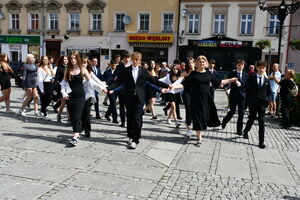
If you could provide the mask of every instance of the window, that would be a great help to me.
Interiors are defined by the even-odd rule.
[[[80,20],[79,13],[71,13],[69,14],[70,20],[70,27],[69,25],[70,30],[78,31],[79,29]]]
[[[35,30],[39,29],[39,15],[37,14],[30,14],[30,29]]]
[[[92,25],[91,29],[95,31],[100,31],[101,29],[101,16],[102,18],[101,14],[95,14],[97,13],[93,14],[92,15],[92,22],[91,27]]]
[[[245,35],[251,35],[252,33],[252,25],[253,15],[251,14],[242,14],[241,17],[241,27],[240,34]]]
[[[115,20],[115,31],[125,31],[125,25],[123,21],[123,16],[124,18],[125,14],[116,14],[115,17],[116,17]]]
[[[163,32],[173,32],[173,27],[174,15],[171,13],[166,13],[168,14],[163,14]]]
[[[149,31],[149,21],[150,19],[149,14],[140,14],[139,17],[140,24],[139,26],[139,30],[142,31]]]
[[[191,34],[198,34],[199,32],[199,23],[200,15],[198,14],[189,14],[188,17],[188,33]]]
[[[216,34],[225,34],[225,14],[215,14],[214,17],[214,29],[213,33]]]
[[[280,23],[277,17],[277,15],[270,15],[269,20],[269,26],[268,30],[269,28],[268,33],[270,35],[274,35],[279,34],[279,23]]]
[[[49,29],[52,30],[58,30],[58,13],[50,13],[49,16]]]
[[[19,29],[19,14],[11,14],[11,27],[9,28],[14,29]]]

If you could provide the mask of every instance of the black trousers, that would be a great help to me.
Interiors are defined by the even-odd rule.
[[[116,95],[114,94],[108,94],[109,102],[110,102],[109,105],[108,109],[105,115],[105,117],[109,117],[111,114],[113,118],[113,120],[117,121],[117,117],[116,104]]]
[[[43,116],[47,116],[47,112],[46,110],[50,103],[51,103],[52,89],[52,83],[50,82],[46,82],[42,83],[44,84],[44,94],[40,94],[41,106],[41,112],[45,115]]]
[[[252,126],[257,115],[258,113],[259,131],[259,142],[260,144],[264,143],[264,139],[265,125],[265,117],[266,105],[262,105],[258,103],[252,102],[251,106],[250,104],[249,107],[249,118],[246,124],[246,126],[244,130],[245,132],[249,132]]]
[[[85,101],[83,109],[81,116],[82,122],[82,130],[86,131],[84,132],[86,133],[90,133],[91,129],[91,127],[90,112],[92,103],[92,99],[91,97]]]
[[[100,114],[99,107],[99,101],[98,92],[95,92],[95,100],[94,107],[96,115],[97,116],[101,115]]]
[[[242,133],[243,127],[243,120],[245,105],[245,99],[242,99],[238,100],[229,100],[230,111],[227,114],[224,118],[222,123],[227,124],[231,119],[235,113],[236,111],[236,107],[238,107],[238,112],[237,129],[237,133]]]
[[[139,101],[137,96],[134,98],[136,98],[135,101],[130,103],[131,104],[126,104],[127,114],[127,136],[131,139],[136,143],[138,144],[141,136],[141,131],[143,122],[142,118],[143,112],[143,106]]]
[[[191,95],[187,92],[183,92],[183,101],[185,106],[186,114],[186,125],[189,126],[191,125],[192,121],[191,106]]]
[[[78,133],[82,132],[82,121],[81,117],[82,113],[85,103],[85,98],[83,97],[80,98],[70,99],[67,101],[67,107],[71,120],[73,131],[73,133]]]
[[[124,94],[120,93],[118,96],[119,100],[119,106],[120,114],[120,118],[122,123],[125,123],[125,103]]]
[[[281,97],[281,106],[280,110],[281,108],[282,121],[282,125],[285,126],[289,126],[291,125],[290,120],[289,112],[291,105],[291,101],[290,99],[285,97]]]

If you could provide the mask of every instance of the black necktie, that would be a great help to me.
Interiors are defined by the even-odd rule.
[[[262,87],[262,77],[259,76],[259,87]]]
[[[241,80],[241,74],[242,73],[238,72],[238,79]]]

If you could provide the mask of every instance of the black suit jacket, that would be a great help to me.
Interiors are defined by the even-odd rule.
[[[132,66],[130,66],[123,69],[123,71],[118,76],[118,82],[119,84],[124,86],[124,93],[125,103],[128,104],[141,103],[139,104],[144,105],[145,99],[145,82],[148,81],[160,87],[167,88],[168,88],[168,85],[160,81],[149,75],[146,69],[140,67],[138,71],[138,74],[137,83],[135,83],[132,74]],[[138,98],[139,102],[136,102],[136,95]]]
[[[111,90],[117,87],[118,85],[116,79],[116,78],[118,74],[119,73],[115,70],[112,74],[112,69],[109,69],[107,70],[103,73],[102,78],[106,83],[108,85],[108,89]]]
[[[246,89],[248,99],[249,101],[249,106],[254,105],[261,105],[268,106],[268,96],[270,96],[271,95],[270,80],[264,77],[264,83],[262,87],[259,87],[257,81],[257,75],[258,74],[254,73],[249,77],[247,84],[247,91]]]
[[[247,82],[249,77],[247,73],[246,72],[242,72],[242,77],[241,81],[239,78],[238,80],[241,84],[240,88],[239,86],[238,88],[237,84],[233,83],[230,84],[230,92],[229,96],[230,100],[235,100],[242,99],[242,100],[246,98],[246,92]],[[238,74],[237,71],[234,71],[230,73],[228,78],[238,78]]]

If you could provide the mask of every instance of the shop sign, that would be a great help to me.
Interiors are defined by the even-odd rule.
[[[201,40],[196,42],[196,46],[203,47],[217,47],[218,45],[217,41],[211,40]]]
[[[173,43],[174,39],[174,36],[169,34],[128,34],[128,42],[131,43],[135,42],[142,43]]]
[[[294,63],[289,63],[287,64],[288,68],[293,68],[294,67]]]
[[[242,47],[243,43],[242,41],[221,41],[220,46],[221,47]]]
[[[40,36],[18,36],[4,35],[0,35],[0,43],[13,44],[35,44],[39,45],[40,43]]]

